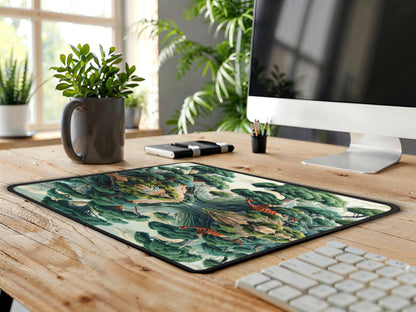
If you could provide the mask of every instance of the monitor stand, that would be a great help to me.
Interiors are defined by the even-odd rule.
[[[376,173],[400,161],[402,153],[401,143],[399,138],[388,137],[373,135],[350,133],[351,142],[347,151],[343,153],[301,161],[305,164],[310,164],[344,170],[363,173]]]

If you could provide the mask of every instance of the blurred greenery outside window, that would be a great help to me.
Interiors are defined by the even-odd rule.
[[[99,53],[99,43],[106,49],[112,46],[116,47],[117,51],[123,53],[125,59],[130,65],[135,64],[137,68],[136,73],[140,76],[146,78],[146,86],[149,91],[149,105],[153,106],[150,111],[153,119],[148,121],[145,127],[154,128],[158,127],[157,99],[157,42],[146,38],[139,40],[147,42],[139,42],[134,33],[129,30],[129,25],[144,17],[157,17],[157,0],[6,0],[0,0],[0,63],[9,56],[12,50],[15,57],[23,60],[27,54],[35,80],[34,86],[42,85],[36,92],[32,98],[30,105],[30,130],[39,130],[58,129],[62,107],[69,100],[62,96],[61,92],[55,90],[56,81],[51,78],[53,73],[48,68],[60,64],[59,55],[71,52],[69,45],[89,43],[94,53]],[[149,62],[149,58],[156,58],[153,62]],[[146,62],[141,61],[145,57]]]

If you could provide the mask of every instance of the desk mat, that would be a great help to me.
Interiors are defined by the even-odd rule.
[[[54,180],[35,182],[8,186],[9,190],[25,198],[175,265],[190,272],[207,273],[226,266],[274,251],[400,210],[397,206],[329,192],[196,163],[184,162],[171,164]]]

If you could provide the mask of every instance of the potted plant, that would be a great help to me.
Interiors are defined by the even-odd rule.
[[[184,99],[181,109],[166,123],[175,127],[174,131],[187,134],[189,125],[193,125],[198,122],[198,118],[202,119],[216,110],[222,111],[223,117],[216,126],[217,130],[251,132],[251,128],[246,116],[246,107],[248,84],[248,71],[250,60],[250,47],[254,0],[239,1],[231,0],[210,1],[204,0],[192,0],[184,14],[184,19],[191,19],[203,17],[209,31],[215,31],[215,35],[225,39],[215,46],[205,45],[190,39],[184,31],[180,29],[174,21],[168,20],[143,20],[138,23],[138,35],[142,35],[148,31],[152,34],[160,35],[161,48],[159,57],[162,66],[166,60],[175,57],[177,61],[177,78],[181,80],[188,71],[201,69],[202,76],[211,78],[199,90]]]
[[[143,88],[138,91],[138,92],[131,94],[127,97],[125,102],[126,106],[125,118],[126,122],[126,128],[128,129],[139,128],[140,120],[143,111],[146,107],[147,101],[147,90]]]
[[[21,64],[13,56],[13,52],[11,52],[10,57],[2,64],[0,64],[0,136],[9,137],[16,137],[28,135],[28,104],[31,96],[30,92],[33,82],[33,78],[28,69],[28,61],[27,56]]]
[[[159,35],[161,47],[159,57],[162,66],[168,59],[174,58],[177,62],[177,78],[181,79],[191,70],[200,70],[202,76],[210,78],[199,90],[185,98],[180,110],[177,110],[167,124],[176,127],[170,132],[187,133],[189,125],[194,125],[207,116],[218,110],[222,113],[222,117],[215,126],[217,131],[231,131],[251,133],[252,129],[246,115],[246,109],[249,78],[252,26],[254,0],[237,1],[233,0],[192,0],[184,13],[184,19],[189,20],[203,17],[207,30],[223,40],[214,46],[203,44],[189,38],[184,31],[180,29],[175,21],[169,20],[143,20],[138,22],[137,32],[139,36],[149,31],[151,35]],[[276,90],[280,93],[285,92],[291,86],[291,95],[296,93],[295,85],[276,67],[273,76],[268,82],[268,90]],[[269,131],[277,135],[278,127],[269,126]]]
[[[119,162],[123,160],[125,124],[125,98],[132,93],[134,88],[144,79],[134,74],[136,69],[134,65],[130,67],[126,62],[123,72],[117,65],[123,62],[122,55],[115,52],[115,48],[111,47],[106,53],[100,44],[100,57],[92,53],[88,44],[71,46],[72,53],[60,55],[61,66],[50,67],[57,73],[53,76],[59,80],[56,89],[63,92],[64,96],[71,98],[70,102],[66,104],[62,112],[61,127],[62,142],[66,153],[72,159],[82,163],[99,164]]]

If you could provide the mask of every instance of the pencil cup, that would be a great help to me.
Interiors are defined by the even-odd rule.
[[[253,135],[251,136],[252,152],[255,153],[265,153],[266,151],[267,136],[265,135],[259,135],[257,136]]]

